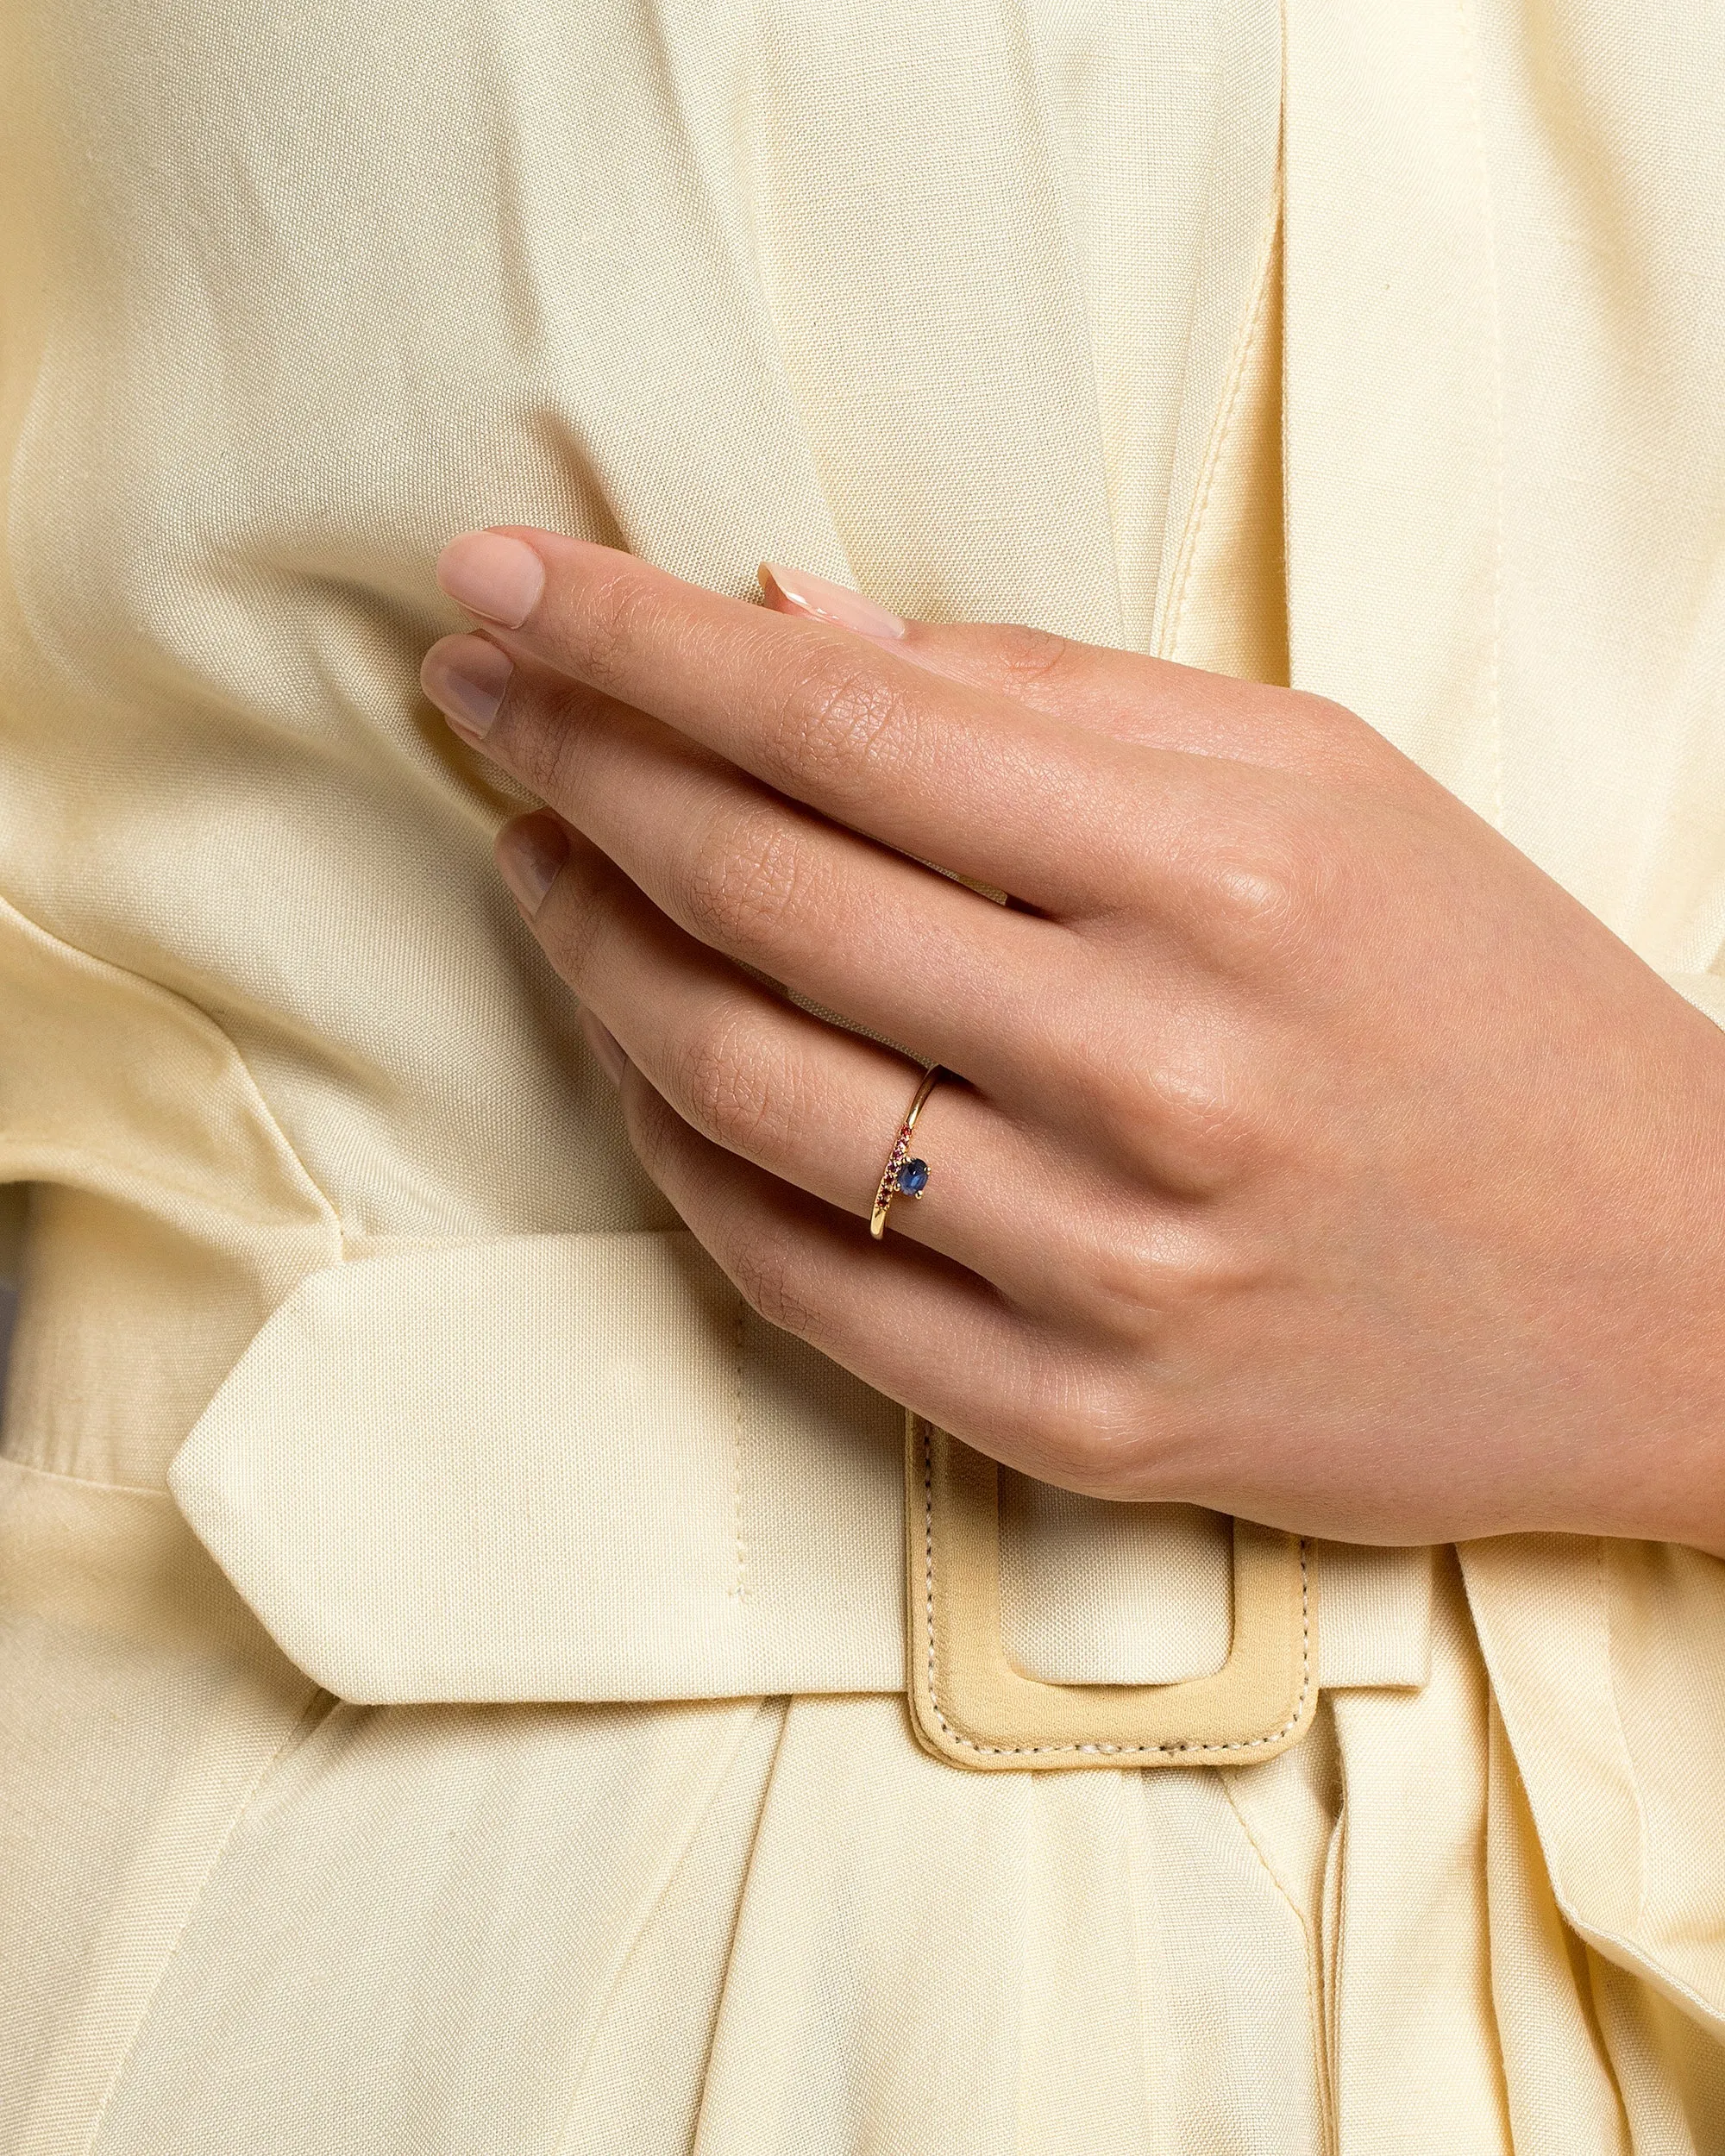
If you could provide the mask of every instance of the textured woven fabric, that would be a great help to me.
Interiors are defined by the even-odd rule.
[[[1049,2156],[1081,2150],[1676,2152],[1725,2149],[1725,1565],[1687,1551],[1527,1538],[1436,1556],[1430,1605],[1345,1551],[1346,1671],[1294,1751],[1250,1768],[975,1777],[924,1757],[890,1683],[892,1407],[747,1320],[691,1254],[682,1295],[644,1259],[522,1319],[535,1352],[561,1336],[585,1375],[552,1429],[475,1417],[461,1463],[487,1509],[462,1559],[448,1508],[402,1501],[367,1583],[430,1594],[461,1651],[527,1683],[515,1705],[339,1703],[292,1657],[321,1616],[319,1482],[285,1474],[314,1386],[246,1406],[247,1373],[362,1259],[449,1284],[405,1345],[438,1415],[366,1402],[367,1489],[429,1489],[509,1250],[542,1238],[548,1284],[583,1278],[569,1253],[677,1240],[487,856],[508,793],[417,699],[418,655],[455,619],[430,571],[449,534],[493,519],[580,530],[739,593],[761,555],[802,562],[919,614],[1019,619],[1341,697],[1482,810],[1714,1018],[1725,1019],[1725,679],[1723,16],[1709,0],[960,0],[910,15],[880,0],[16,1],[0,95],[0,420],[8,516],[0,614],[0,1178],[34,1186],[0,1481],[0,2149],[12,2156],[688,2150],[711,2156]],[[1226,1616],[1218,1523],[1151,1523],[1139,1595],[1115,1529],[1024,1491],[1007,1501],[1011,1622],[1059,1675],[1210,1658]],[[499,1520],[539,1583],[603,1520],[604,1616],[566,1636],[618,1696],[547,1703],[542,1603],[495,1595]],[[631,1697],[722,1683],[666,1559],[687,1530],[690,1595],[780,1564],[760,1699]],[[228,1503],[220,1545],[273,1639],[167,1494],[176,1454]],[[636,1502],[661,1442],[691,1512]],[[751,1475],[797,1493],[750,1547]],[[809,1556],[845,1544],[856,1591],[823,1594]],[[407,1656],[425,1641],[368,1620],[360,1647]],[[734,1345],[727,1415],[702,1331]],[[273,1475],[292,1516],[244,1507]]]

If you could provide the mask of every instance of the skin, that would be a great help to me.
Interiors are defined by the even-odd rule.
[[[485,629],[434,646],[423,678],[461,733],[549,805],[500,834],[499,862],[549,962],[585,1006],[644,1168],[755,1309],[976,1447],[1038,1477],[1113,1499],[1189,1501],[1313,1535],[1408,1545],[1536,1529],[1675,1540],[1725,1554],[1725,1039],[1578,902],[1352,712],[1315,698],[998,625],[841,627],[776,594],[765,608],[714,595],[609,548],[529,529],[455,542],[439,572]],[[930,1184],[875,1244],[865,1225],[883,1162],[925,1063],[947,1067],[918,1127]],[[905,1048],[902,1054],[802,1011],[759,975]],[[1012,894],[1003,906],[952,877]]]

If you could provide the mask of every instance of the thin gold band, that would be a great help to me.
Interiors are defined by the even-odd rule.
[[[870,1219],[870,1236],[877,1240],[883,1238],[888,1211],[895,1196],[902,1194],[913,1199],[920,1196],[922,1185],[900,1193],[898,1177],[907,1159],[909,1143],[921,1110],[945,1069],[937,1063],[925,1071],[900,1125],[877,1189]]]

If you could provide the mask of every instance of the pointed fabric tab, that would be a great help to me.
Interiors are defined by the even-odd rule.
[[[512,1238],[416,1249],[330,1268],[304,1282],[262,1328],[176,1457],[170,1487],[191,1526],[291,1660],[340,1698],[369,1703],[626,1701],[899,1691],[904,1684],[902,1409],[750,1313],[691,1236],[674,1232]],[[1109,1571],[1120,1539],[1079,1517],[1044,1551],[1034,1523],[1021,1522],[1019,1562],[1065,1613],[1060,1651],[1076,1677],[1168,1684],[1204,1673],[1227,1651],[1226,1565],[1211,1566],[1182,1508],[1126,1507],[1137,1626],[1123,1635]],[[1423,1676],[1424,1594],[1389,1593],[1407,1621],[1385,1625],[1382,1566],[1362,1583],[1336,1575],[1345,1600],[1376,1597],[1378,1661],[1361,1666],[1341,1601],[1330,1595],[1341,1682],[1418,1683]]]

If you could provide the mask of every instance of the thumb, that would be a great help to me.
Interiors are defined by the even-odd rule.
[[[922,623],[896,616],[862,593],[803,570],[763,562],[757,572],[767,607],[780,613],[829,623],[874,641],[926,669],[971,686],[1005,695],[1049,713],[1113,731],[1107,715],[1127,703],[1125,670],[1130,667],[1141,696],[1144,668],[1158,663],[1079,643],[1046,631],[1009,624],[971,623],[945,624]]]
[[[1142,745],[1320,775],[1358,777],[1384,760],[1388,745],[1364,721],[1320,699],[1237,680],[1164,659],[1076,642],[1048,631],[1011,624],[926,624],[897,617],[860,592],[799,569],[763,562],[758,573],[767,606],[778,612],[832,624],[869,639],[932,672],[1096,732]]]
[[[1145,745],[1257,761],[1280,761],[1262,755],[1261,729],[1245,685],[1170,661],[1084,643],[1026,625],[984,623],[929,624],[897,617],[862,593],[799,569],[763,562],[758,573],[767,606],[775,611],[831,624],[868,638],[932,672],[979,690],[1007,696],[1035,710],[1094,731]]]

